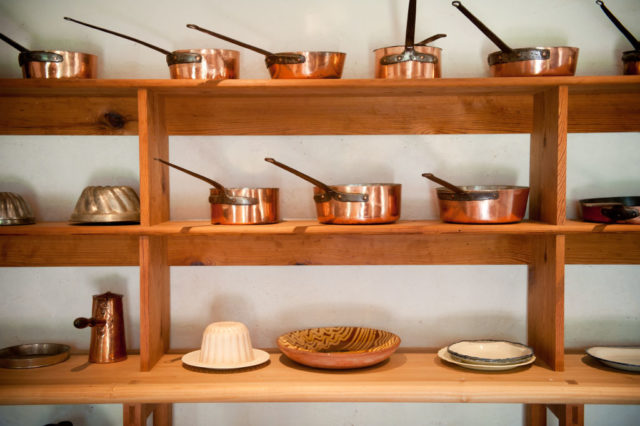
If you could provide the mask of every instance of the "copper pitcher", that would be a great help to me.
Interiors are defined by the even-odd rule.
[[[106,292],[106,293],[93,296],[92,317],[90,318],[79,317],[74,320],[74,327],[79,328],[92,327],[89,356],[89,362],[96,363],[110,363],[122,361],[127,358],[125,338],[124,320],[123,313],[122,295]]]

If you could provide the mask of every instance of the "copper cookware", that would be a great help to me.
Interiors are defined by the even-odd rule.
[[[78,78],[97,78],[97,56],[85,53],[59,50],[35,51],[30,51],[5,35],[0,34],[1,39],[20,51],[18,58],[19,64],[22,70],[23,78],[40,78],[55,79]]]
[[[127,356],[126,350],[122,295],[106,292],[107,293],[93,296],[92,317],[88,318],[79,317],[74,320],[74,326],[81,329],[88,326],[92,328],[89,355],[89,362],[96,363],[111,363],[125,360]]]
[[[334,185],[330,186],[271,158],[265,158],[265,160],[315,185],[314,190],[314,199],[319,223],[332,224],[374,224],[391,223],[396,221],[400,218],[401,195],[401,185],[384,183]]]
[[[499,47],[500,51],[489,54],[488,61],[492,76],[501,77],[534,76],[570,76],[575,74],[579,49],[574,47],[531,47],[515,49],[511,48],[499,38],[487,27],[458,1],[453,1],[452,4],[495,44]]]
[[[333,79],[341,77],[346,54],[341,52],[313,51],[302,51],[273,53],[255,46],[245,43],[224,35],[205,29],[194,24],[187,24],[188,28],[197,30],[215,37],[254,51],[265,56],[265,62],[272,79]]]
[[[622,58],[623,64],[623,73],[626,75],[636,75],[640,74],[640,43],[608,9],[602,1],[598,0],[596,2],[611,21],[622,33],[633,46],[634,50],[623,52]]]
[[[621,223],[640,224],[640,196],[626,196],[624,197],[612,197],[583,199],[579,201],[580,208],[583,220],[592,222],[613,223]]]
[[[214,186],[210,190],[209,201],[211,205],[211,224],[236,225],[261,224],[275,223],[279,221],[279,188],[227,188],[211,179],[161,159],[154,159],[160,162],[206,182]]]
[[[405,46],[392,46],[374,50],[375,61],[374,68],[375,77],[389,79],[434,78],[439,78],[441,74],[441,49],[425,45],[447,35],[438,34],[428,38],[419,43],[414,43],[416,10],[416,0],[410,0],[409,5],[405,42]]]
[[[166,55],[166,61],[170,71],[170,77],[173,79],[210,79],[214,80],[239,78],[239,52],[234,50],[220,49],[188,49],[178,50],[171,52],[135,38],[110,30],[83,22],[67,17],[64,19],[126,39],[141,44]]]
[[[489,224],[512,223],[521,221],[525,214],[529,191],[529,187],[498,185],[476,186],[456,186],[429,173],[424,173],[423,176],[445,187],[436,189],[437,193],[441,220],[446,222],[461,223]]]

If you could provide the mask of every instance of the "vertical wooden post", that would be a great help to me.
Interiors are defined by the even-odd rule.
[[[140,357],[142,371],[149,371],[169,348],[170,318],[170,282],[166,238],[156,236],[141,236],[140,241]],[[168,174],[160,162],[152,160],[156,157],[168,158],[168,136],[163,118],[163,99],[146,89],[140,89],[138,93],[139,115],[139,138],[141,226],[151,226],[169,220],[169,185]]]
[[[544,404],[526,404],[525,407],[525,426],[547,426],[547,406]]]
[[[123,404],[123,426],[147,426],[147,419],[150,414],[153,414],[153,426],[172,426],[172,404]]]
[[[558,418],[560,426],[584,426],[584,405],[548,405],[553,414]]]

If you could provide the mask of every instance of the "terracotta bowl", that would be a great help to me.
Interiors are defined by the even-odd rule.
[[[278,346],[287,357],[301,364],[313,367],[329,369],[346,369],[366,367],[382,362],[393,354],[398,347],[401,341],[399,337],[393,333],[381,330],[359,327],[323,327],[288,332],[277,339]]]

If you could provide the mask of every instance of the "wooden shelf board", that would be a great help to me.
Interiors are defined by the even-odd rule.
[[[47,235],[56,235],[60,236],[67,235],[71,236],[86,235],[140,235],[144,229],[141,226],[136,224],[120,225],[116,224],[110,225],[95,224],[81,225],[71,224],[68,222],[42,222],[30,225],[8,226],[0,227],[0,236],[7,235],[30,235],[34,236]]]
[[[566,355],[566,371],[560,372],[552,371],[542,363],[506,372],[479,372],[444,363],[432,352],[402,352],[394,354],[388,362],[362,370],[330,371],[308,368],[294,363],[279,353],[272,353],[267,365],[238,371],[210,371],[183,367],[180,354],[165,354],[150,372],[139,372],[139,356],[131,355],[126,361],[113,364],[88,364],[86,355],[74,355],[66,362],[41,369],[0,371],[0,404],[164,403],[171,402],[353,402],[357,401],[414,402],[459,402],[583,404],[640,404],[640,374],[617,371],[601,365],[585,355]]]

